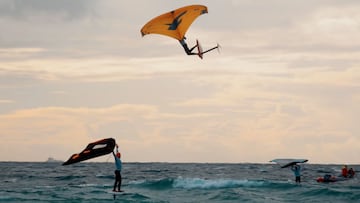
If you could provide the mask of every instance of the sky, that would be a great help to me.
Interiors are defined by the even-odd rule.
[[[0,8],[0,161],[45,161],[49,157],[66,161],[73,153],[79,153],[90,142],[109,137],[117,139],[124,162],[267,163],[274,158],[306,158],[311,163],[324,163],[359,164],[360,144],[360,130],[358,119],[360,110],[360,0],[319,0],[315,1],[293,0],[266,0],[179,1],[141,0],[124,1],[114,0],[63,0],[59,1],[37,0],[1,0]],[[201,16],[193,23],[186,35],[189,46],[194,45],[197,38],[205,49],[220,44],[222,50],[206,53],[203,60],[195,56],[187,56],[178,42],[171,38],[159,35],[141,36],[140,30],[144,24],[154,17],[177,8],[194,4],[207,5],[209,13]],[[110,156],[105,156],[92,161],[108,161]]]

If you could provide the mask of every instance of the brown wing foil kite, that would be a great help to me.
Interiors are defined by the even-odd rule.
[[[110,153],[113,152],[114,148],[116,144],[115,139],[111,138],[106,138],[108,139],[104,139],[91,143],[89,143],[85,149],[81,152],[77,154],[74,154],[65,162],[61,165],[68,165],[76,163],[90,159],[105,155]]]

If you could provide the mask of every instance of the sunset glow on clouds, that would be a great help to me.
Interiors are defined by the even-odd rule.
[[[360,5],[359,1],[320,1],[311,5],[301,1],[272,0],[265,3],[256,1],[223,1],[219,2],[197,1],[170,2],[165,4],[155,1],[133,1],[129,3],[114,1],[61,1],[53,5],[42,0],[14,1],[0,2],[0,24],[5,31],[1,34],[0,59],[0,161],[44,161],[50,156],[64,160],[74,153],[82,150],[88,142],[113,136],[118,142],[125,161],[206,162],[267,162],[274,158],[307,158],[313,163],[359,163],[357,156],[360,152],[360,130],[357,119],[360,111],[360,16],[358,12]],[[210,52],[201,60],[194,56],[186,56],[178,42],[168,37],[150,35],[142,38],[139,31],[143,24],[154,16],[188,4],[206,4],[210,12],[198,18],[187,34],[188,42],[191,46],[198,38],[205,49],[219,43],[222,47],[221,53]],[[130,8],[142,7],[131,13]],[[103,162],[107,157],[96,159]]]

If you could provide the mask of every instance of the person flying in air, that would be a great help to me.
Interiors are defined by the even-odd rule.
[[[115,181],[113,189],[114,192],[122,192],[121,188],[122,180],[121,174],[122,166],[121,155],[119,151],[118,150],[118,146],[116,143],[116,153],[115,155],[114,150],[112,153],[114,157],[115,163]]]
[[[202,51],[201,47],[197,41],[196,45],[190,49],[185,41],[186,39],[185,35],[194,20],[201,15],[208,13],[207,7],[203,5],[188,5],[190,6],[185,6],[165,13],[153,18],[149,21],[142,27],[140,31],[142,36],[150,34],[159,34],[173,38],[178,40],[184,49],[187,55],[198,55],[202,59],[203,54],[221,47],[218,45],[206,51]],[[198,53],[194,53],[193,50],[197,47],[198,49]]]
[[[179,40],[180,43],[183,47],[187,55],[201,55],[206,53],[215,49],[218,49],[219,47],[219,45],[216,46],[212,48],[205,51],[201,51],[200,53],[194,53],[192,52],[195,48],[199,46],[197,43],[194,47],[193,46],[190,50],[189,48],[185,40],[186,40],[186,39],[185,35],[181,40]]]
[[[196,55],[199,53],[195,53],[191,52],[199,45],[196,45],[190,49],[189,48],[186,42],[185,43],[186,37],[182,38],[184,39],[179,40],[180,43],[183,47],[187,55]]]

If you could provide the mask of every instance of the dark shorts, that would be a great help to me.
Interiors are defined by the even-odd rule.
[[[296,180],[296,182],[300,182],[300,176],[296,176],[295,182]]]
[[[121,174],[119,170],[115,170],[115,174],[116,180],[121,180]]]

